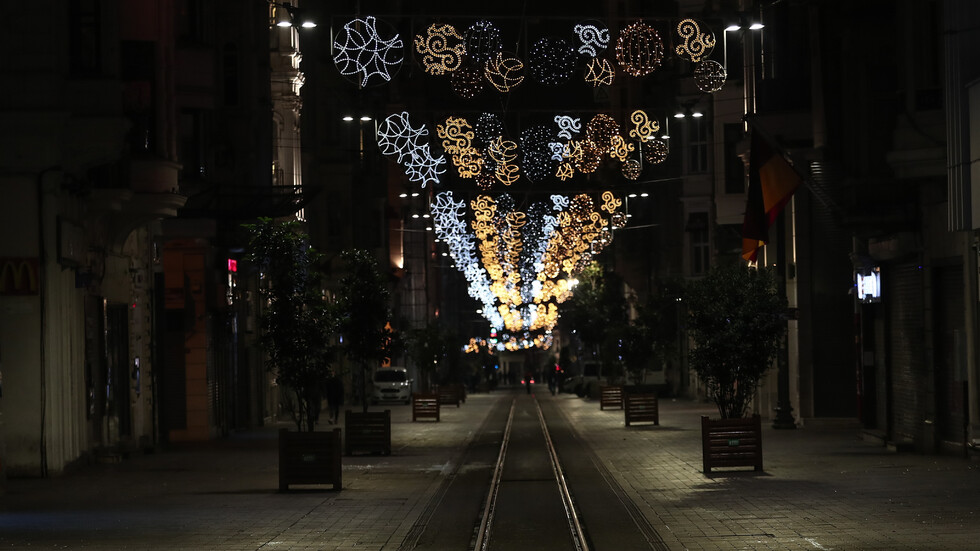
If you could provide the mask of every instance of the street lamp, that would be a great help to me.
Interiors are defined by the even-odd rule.
[[[315,22],[305,17],[303,10],[294,6],[288,2],[277,3],[272,1],[271,3],[275,8],[275,25],[279,27],[290,27],[313,28],[317,26]]]

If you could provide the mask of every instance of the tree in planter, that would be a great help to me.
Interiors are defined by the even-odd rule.
[[[309,245],[308,237],[302,233],[298,221],[278,222],[263,217],[258,223],[245,225],[249,233],[249,260],[255,263],[265,274],[261,294],[267,300],[261,315],[261,331],[260,344],[268,354],[269,364],[281,389],[283,402],[290,411],[298,431],[313,431],[318,420],[329,372],[329,362],[332,356],[331,337],[334,331],[334,319],[327,304],[323,299],[320,285],[322,274],[318,267],[320,257]]]
[[[389,305],[390,293],[378,267],[377,260],[366,250],[352,249],[343,252],[341,256],[346,266],[346,273],[341,279],[335,306],[339,331],[343,337],[341,345],[349,358],[360,367],[359,383],[363,412],[368,412],[368,401],[366,395],[366,381],[372,366],[380,366],[386,358],[390,358],[395,344],[390,324],[391,314]]]
[[[611,329],[626,321],[626,300],[619,291],[618,280],[610,276],[599,263],[593,262],[576,275],[578,284],[574,287],[572,297],[563,304],[560,323],[574,334],[586,349],[591,359],[608,362],[611,351]]]
[[[689,313],[687,324],[688,333],[695,344],[689,355],[690,364],[706,387],[709,397],[716,403],[721,418],[739,418],[744,417],[760,380],[771,366],[776,356],[785,327],[786,299],[779,294],[774,274],[771,270],[750,268],[743,265],[714,267],[703,279],[688,284],[687,301]]]
[[[433,372],[438,364],[446,355],[448,351],[448,343],[446,333],[438,323],[429,321],[424,327],[406,331],[405,343],[409,352],[419,371],[420,389],[425,392],[429,392]]]

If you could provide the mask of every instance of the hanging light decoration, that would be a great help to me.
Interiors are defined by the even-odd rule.
[[[460,97],[464,99],[472,99],[478,96],[483,91],[485,82],[483,71],[483,66],[468,61],[464,61],[459,68],[452,72],[451,77],[451,86],[454,92]]]
[[[649,116],[642,110],[635,110],[631,115],[630,120],[635,127],[629,131],[629,136],[641,140],[648,140],[653,138],[656,133],[660,131],[660,125],[658,121],[654,120],[650,120]]]
[[[666,160],[668,154],[669,148],[666,140],[660,139],[653,139],[642,143],[644,159],[648,164],[659,164]]]
[[[630,159],[623,162],[621,170],[625,178],[634,181],[638,179],[642,171],[642,166],[639,160],[634,159]]]
[[[485,75],[488,81],[499,91],[504,93],[508,92],[522,83],[524,78],[524,64],[518,57],[501,52],[499,52],[487,62],[485,69]]]
[[[610,34],[608,29],[603,23],[595,21],[588,21],[575,25],[573,30],[578,38],[580,43],[577,50],[579,54],[594,58],[606,49],[610,40]]]
[[[474,135],[475,143],[481,147],[487,147],[496,140],[496,138],[503,135],[503,125],[498,116],[492,113],[483,113],[478,117],[474,127]]]
[[[521,165],[525,176],[532,182],[541,182],[554,173],[556,165],[549,144],[555,141],[554,131],[548,127],[540,125],[528,128],[521,133],[520,143],[522,159]]]
[[[607,86],[612,85],[615,77],[615,69],[610,61],[600,58],[593,58],[586,64],[585,81],[595,87],[605,85]]]
[[[696,84],[701,91],[707,93],[713,93],[722,89],[727,78],[727,74],[724,66],[714,60],[706,59],[698,63],[695,68],[694,75]]]
[[[460,178],[473,178],[481,172],[483,164],[483,160],[479,152],[472,144],[474,133],[466,119],[459,117],[448,117],[444,125],[437,125],[436,129],[439,137],[443,139],[443,149],[451,155],[452,162],[457,167]]]
[[[551,86],[561,85],[569,80],[575,68],[576,56],[575,50],[563,38],[547,37],[539,40],[531,47],[529,54],[530,72],[535,81],[541,84]]]
[[[344,25],[337,35],[333,43],[335,52],[333,60],[338,70],[342,75],[355,77],[360,80],[359,85],[365,87],[372,84],[391,81],[391,72],[401,64],[404,58],[402,38],[395,32],[379,32],[377,20],[370,15],[363,19],[354,19]]]
[[[572,139],[573,134],[578,134],[581,129],[581,119],[565,115],[555,115],[554,120],[557,125],[559,130],[558,137],[568,140]]]
[[[617,41],[616,50],[617,61],[624,71],[635,77],[645,76],[658,68],[661,64],[664,53],[664,45],[659,33],[652,27],[642,22],[636,22],[629,25],[621,31]]]
[[[495,164],[494,175],[496,179],[505,185],[510,185],[516,182],[519,178],[519,167],[512,162],[517,159],[517,144],[509,140],[505,140],[502,135],[498,135],[488,148],[488,154]]]
[[[424,124],[417,128],[413,128],[409,120],[409,115],[406,111],[399,114],[392,114],[384,120],[377,131],[377,141],[382,154],[389,156],[395,156],[398,163],[402,164],[410,181],[419,182],[423,188],[430,182],[435,184],[439,182],[439,176],[446,171],[442,166],[445,162],[443,155],[436,158],[431,155],[428,143],[421,143],[422,139],[430,133]]]
[[[459,68],[466,50],[465,42],[453,26],[449,24],[439,25],[433,24],[428,27],[425,35],[416,35],[415,40],[415,49],[420,56],[425,72],[434,75],[440,75],[454,71]]]
[[[473,61],[478,64],[484,64],[502,50],[501,35],[500,31],[491,21],[481,20],[471,25],[465,33],[465,41],[466,55]]]
[[[586,136],[594,142],[600,148],[608,149],[614,136],[618,135],[620,130],[619,125],[611,116],[601,113],[594,116],[587,125],[586,130]]]
[[[680,58],[697,64],[703,58],[710,54],[716,44],[716,40],[713,34],[710,30],[702,32],[701,27],[699,22],[693,19],[688,18],[679,22],[676,28],[676,32],[681,42],[675,46],[675,52]]]

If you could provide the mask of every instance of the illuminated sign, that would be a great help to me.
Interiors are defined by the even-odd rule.
[[[881,292],[880,269],[876,267],[868,274],[857,273],[855,277],[858,301],[871,303],[876,302],[880,302],[881,298]]]
[[[39,291],[39,264],[37,258],[0,258],[0,295],[4,296],[17,295],[37,295]]]
[[[227,262],[227,271],[230,272],[237,272],[237,261],[238,260],[229,258]]]

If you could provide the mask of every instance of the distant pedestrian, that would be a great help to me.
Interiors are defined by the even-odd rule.
[[[330,370],[330,374],[326,382],[326,398],[328,403],[329,423],[334,424],[339,421],[339,411],[344,402],[344,383],[334,370]]]
[[[530,372],[526,372],[524,379],[525,380],[526,390],[527,394],[531,394],[531,390],[532,376]]]

